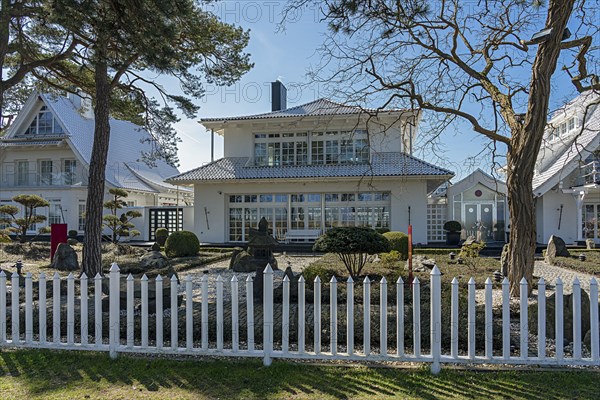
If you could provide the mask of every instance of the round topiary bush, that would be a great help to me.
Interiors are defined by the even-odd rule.
[[[76,230],[69,230],[68,233],[68,237],[71,238],[76,238],[78,235],[78,231]]]
[[[200,244],[198,238],[193,232],[187,231],[178,231],[169,235],[165,244],[165,252],[168,257],[172,258],[176,257],[193,256],[199,252],[200,248]]]
[[[458,232],[462,230],[462,225],[459,223],[461,222],[450,220],[452,221],[448,221],[444,224],[443,228],[445,231],[454,232]]]
[[[406,260],[408,256],[408,235],[402,232],[396,231],[393,231],[382,234],[389,241],[390,245],[390,249],[398,252],[401,260]]]
[[[164,246],[169,235],[167,228],[157,228],[155,232],[155,237],[156,241],[160,246]]]

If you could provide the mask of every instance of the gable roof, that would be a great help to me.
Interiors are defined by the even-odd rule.
[[[190,183],[201,181],[246,180],[299,179],[309,178],[324,180],[329,178],[384,177],[417,177],[429,176],[433,178],[440,178],[447,179],[454,175],[451,171],[433,165],[404,153],[377,153],[372,156],[371,164],[306,165],[272,166],[258,166],[248,165],[250,158],[246,157],[235,157],[223,158],[211,163],[168,179],[169,182]]]
[[[559,154],[554,162],[549,165],[542,171],[537,171],[533,178],[533,191],[535,195],[540,196],[544,194],[579,167],[579,161],[585,158],[600,146],[600,104],[595,104],[594,108],[590,108],[583,124],[583,128],[575,135]],[[588,92],[582,94],[559,110],[563,115],[567,109],[571,109],[583,111],[588,104],[600,102],[600,94],[592,92]],[[557,111],[553,117],[557,115]]]
[[[402,112],[408,110],[384,110],[368,109],[355,106],[351,106],[339,103],[323,98],[311,102],[282,110],[245,116],[225,117],[202,118],[199,123],[252,120],[279,118],[318,116],[351,115],[355,115],[373,113],[385,113]]]
[[[111,118],[110,123],[111,130],[106,172],[106,181],[112,186],[126,189],[152,192],[156,193],[165,190],[176,189],[174,186],[163,181],[168,177],[179,173],[178,169],[161,160],[156,160],[156,167],[151,167],[139,160],[143,151],[147,152],[151,150],[152,143],[146,141],[151,138],[149,133],[139,126],[127,121],[118,120]],[[65,97],[49,94],[34,93],[30,97],[9,130],[6,137],[0,140],[2,147],[20,143],[27,145],[37,144],[43,136],[29,139],[15,136],[21,126],[27,121],[26,116],[32,112],[38,100],[42,101],[50,110],[66,132],[62,137],[88,168],[92,153],[94,130],[94,119],[84,117],[69,99]],[[61,136],[52,136],[54,140]]]
[[[449,196],[454,194],[463,192],[473,187],[478,184],[480,184],[492,191],[503,194],[507,194],[506,182],[492,176],[479,168],[478,168],[467,176],[456,183],[449,186],[447,190]]]

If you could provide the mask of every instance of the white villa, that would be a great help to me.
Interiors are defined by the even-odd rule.
[[[538,157],[533,183],[533,192],[536,199],[537,227],[537,242],[546,244],[551,234],[559,235],[567,243],[575,243],[590,239],[600,244],[600,93],[587,92],[580,95],[553,114],[548,124],[545,140]]]
[[[83,235],[87,193],[88,169],[92,151],[94,127],[94,117],[90,101],[74,93],[66,97],[37,93],[33,93],[8,129],[6,135],[0,139],[0,204],[11,203],[11,198],[18,194],[37,194],[50,202],[50,208],[37,209],[47,215],[47,224],[66,223],[69,230],[76,230]],[[175,208],[193,202],[193,196],[189,188],[180,188],[164,182],[165,178],[180,173],[177,169],[160,160],[153,169],[140,160],[142,150],[147,151],[153,145],[145,140],[151,137],[145,130],[130,122],[111,119],[111,134],[106,173],[106,191],[111,188],[125,188],[129,194],[126,200],[129,207],[138,207],[144,214],[144,226],[139,226],[143,233],[142,238],[150,239],[156,227],[177,225],[182,228],[183,211]],[[34,234],[40,226],[35,226],[30,232]],[[180,219],[176,222],[175,216],[178,212]]]
[[[413,225],[415,243],[427,243],[427,193],[453,176],[452,172],[418,159],[411,155],[420,115],[410,110],[374,111],[344,105],[323,99],[286,109],[286,92],[282,82],[273,82],[273,112],[261,114],[226,118],[205,118],[200,121],[203,127],[224,137],[224,157],[209,164],[170,178],[169,184],[194,185],[194,231],[204,243],[247,242],[250,228],[256,228],[262,216],[268,220],[274,237],[280,241],[313,240],[329,228],[339,226],[367,226],[406,232],[409,223]]]

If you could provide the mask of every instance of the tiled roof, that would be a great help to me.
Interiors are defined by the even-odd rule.
[[[600,105],[596,104],[594,109],[589,110],[582,132],[578,133],[557,157],[555,161],[549,164],[547,168],[535,174],[533,178],[533,192],[537,195],[543,195],[549,190],[573,172],[579,165],[579,161],[585,158],[591,152],[596,150],[600,145]],[[579,96],[569,104],[569,108],[574,107],[582,107],[590,102],[596,102],[600,100],[600,95],[592,93],[584,93]]]
[[[150,167],[140,160],[142,151],[150,151],[152,144],[144,140],[150,138],[150,134],[139,126],[129,122],[110,118],[111,131],[106,171],[106,180],[113,186],[127,189],[154,192],[158,192],[160,188],[175,189],[172,185],[164,182],[165,178],[180,173],[177,169],[160,160],[156,160],[156,167]],[[90,162],[92,152],[94,131],[94,120],[83,116],[68,98],[49,94],[36,94],[45,103],[60,122],[66,134],[62,137],[70,143],[74,151],[80,155],[86,165]],[[10,145],[11,140],[4,140],[2,145]],[[27,144],[34,144],[34,141],[28,141]],[[45,141],[39,144],[50,144]]]
[[[438,167],[403,153],[380,153],[373,155],[371,164],[316,165],[305,165],[268,167],[248,166],[249,157],[239,157],[223,158],[214,162],[168,179],[172,183],[187,183],[198,181],[243,180],[254,179],[288,179],[319,178],[323,179],[349,177],[396,177],[419,176],[448,177],[455,175],[450,171]]]
[[[230,117],[202,118],[200,122],[218,122],[240,120],[252,120],[257,119],[280,118],[306,116],[348,115],[357,114],[366,114],[372,112],[381,112],[379,113],[404,111],[402,110],[386,110],[364,109],[359,107],[346,105],[334,102],[330,100],[322,98],[305,104],[278,111],[245,116]]]

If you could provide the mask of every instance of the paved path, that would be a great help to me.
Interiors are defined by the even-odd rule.
[[[539,277],[543,277],[546,282],[548,288],[554,288],[555,283],[557,278],[560,277],[563,282],[565,293],[571,293],[571,286],[576,276],[579,280],[582,288],[589,292],[589,283],[593,275],[566,269],[559,267],[550,265],[543,261],[535,261],[534,270],[534,276]]]

